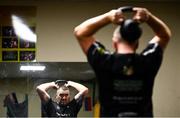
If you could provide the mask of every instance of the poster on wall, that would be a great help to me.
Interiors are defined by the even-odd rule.
[[[35,51],[20,51],[20,61],[31,61],[35,60]]]
[[[35,61],[36,59],[36,40],[37,42],[36,35],[36,11],[36,7],[34,6],[0,6],[0,62],[8,62]]]
[[[15,34],[14,30],[12,26],[2,26],[2,36],[5,37],[15,36]],[[3,25],[3,24],[2,23],[2,25]]]
[[[18,40],[15,36],[14,38],[2,38],[2,48],[8,48],[6,49],[11,48],[18,48]]]
[[[18,52],[16,51],[2,51],[2,61],[17,61],[18,59]]]

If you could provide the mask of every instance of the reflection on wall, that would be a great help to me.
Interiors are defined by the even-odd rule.
[[[93,72],[89,66],[88,63],[82,62],[38,62],[40,63],[34,62],[33,62],[11,63],[6,62],[8,63],[0,63],[0,117],[4,117],[12,115],[11,113],[19,112],[20,111],[9,110],[9,109],[8,105],[12,105],[11,103],[15,104],[17,105],[11,107],[14,108],[20,104],[19,108],[20,107],[25,107],[25,111],[21,111],[23,116],[23,112],[24,114],[24,118],[26,114],[29,117],[40,117],[41,115],[41,102],[38,95],[37,96],[36,87],[37,86],[43,83],[50,82],[60,79],[74,81],[82,84],[88,87],[89,89],[89,93],[83,104],[83,106],[80,111],[78,115],[78,116],[85,117],[92,117],[93,115],[93,106],[95,94],[94,87],[94,80],[95,76]],[[20,70],[21,65],[22,66],[26,66],[27,65],[34,65],[45,66],[46,68],[42,71],[34,71],[36,70],[30,71],[24,71]],[[52,99],[54,100],[56,90],[50,90],[49,93],[53,98]],[[71,95],[72,96],[74,96],[77,92],[75,89],[70,87]],[[14,98],[12,102],[9,98]]]

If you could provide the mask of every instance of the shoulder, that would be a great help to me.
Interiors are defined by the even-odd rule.
[[[84,96],[82,95],[77,98],[78,99],[72,98],[74,99],[70,102],[74,103],[79,104],[77,103],[82,103],[83,101]]]
[[[163,50],[162,49],[158,43],[149,43],[146,47],[142,52],[141,54],[144,56],[152,55],[152,54],[156,53],[163,54]]]
[[[99,42],[97,42],[97,41],[93,43],[90,47],[87,54],[88,62],[89,60],[90,64],[93,64],[98,63],[99,65],[99,62],[103,62],[103,59],[105,61],[106,60],[107,61],[112,54],[111,53],[111,52],[106,49],[104,45]]]
[[[100,68],[109,67],[109,65],[112,61],[111,62],[112,56],[113,54],[108,50],[106,49],[104,45],[103,45],[99,42],[95,41],[97,42],[93,43],[89,49],[87,56],[88,60],[88,61],[93,68],[95,69]]]
[[[149,45],[144,49],[140,55],[142,63],[152,69],[153,68],[158,69],[160,66],[162,62],[163,56],[163,51],[159,44],[157,43],[149,43],[151,44],[147,44]]]
[[[87,54],[89,55],[97,53],[104,54],[108,54],[109,52],[102,43],[101,43],[97,41],[96,41],[93,43],[92,44],[88,50],[88,53]]]
[[[42,105],[47,107],[55,104],[57,102],[54,102],[51,98],[46,101],[42,101]]]

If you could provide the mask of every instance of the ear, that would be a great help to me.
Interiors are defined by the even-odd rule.
[[[113,41],[113,45],[112,43],[114,50],[115,48],[115,52],[117,52],[117,47],[118,49],[117,42]]]

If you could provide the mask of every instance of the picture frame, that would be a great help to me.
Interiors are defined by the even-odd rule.
[[[18,48],[18,39],[15,37],[10,37],[12,38],[8,37],[9,38],[5,37],[5,39],[3,36],[2,41],[2,48]]]
[[[2,61],[18,61],[18,51],[2,51]]]
[[[2,36],[7,37],[16,36],[14,30],[15,29],[11,26],[2,26]]]
[[[20,61],[31,61],[35,60],[35,51],[20,51]]]
[[[35,48],[35,43],[34,42],[30,42],[22,39],[20,39],[20,48]]]

